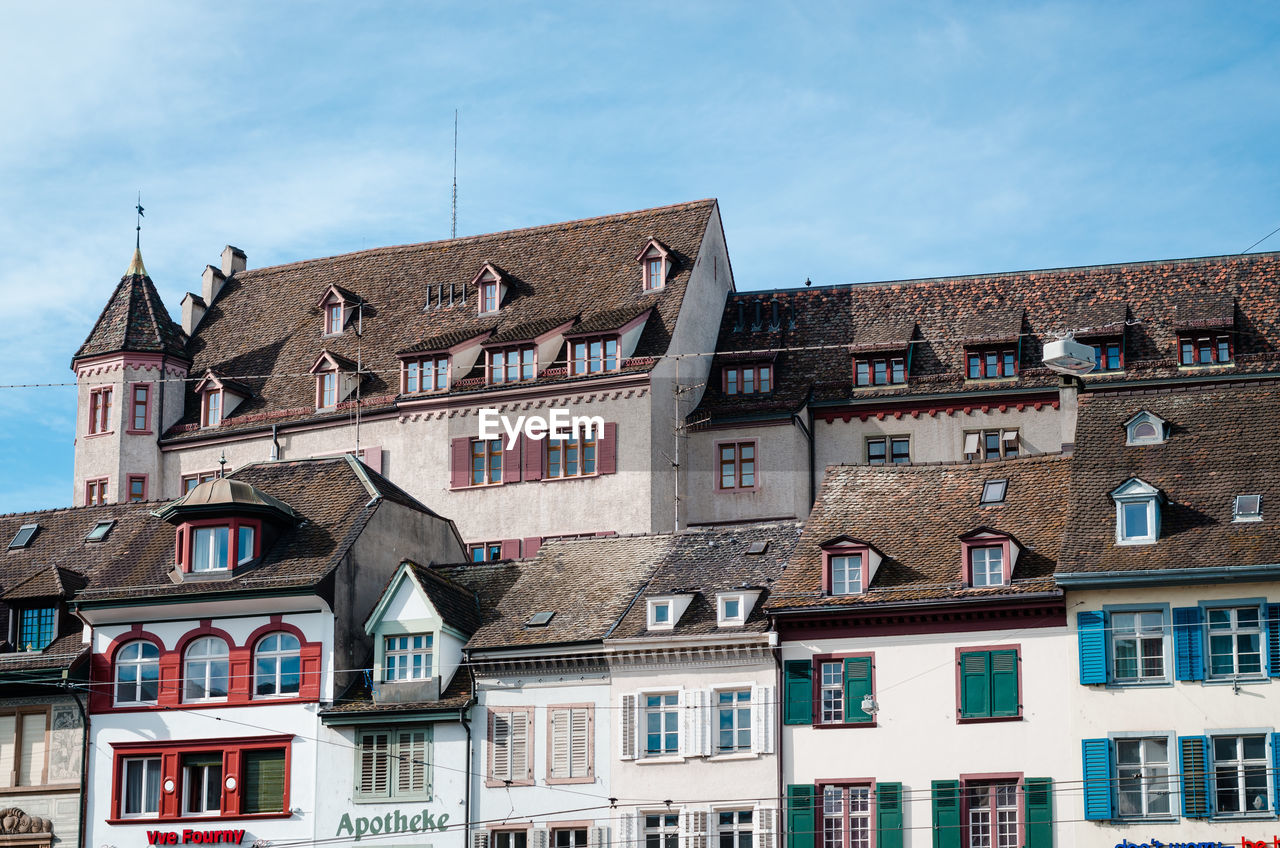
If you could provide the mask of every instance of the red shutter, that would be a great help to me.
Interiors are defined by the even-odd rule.
[[[380,474],[382,473],[382,450],[380,446],[364,448],[362,460],[364,464],[374,471]]]
[[[91,657],[90,673],[93,684],[91,688],[89,700],[89,710],[93,713],[103,712],[111,708],[113,700],[112,671],[110,659],[107,655],[95,653]]]
[[[167,779],[172,779],[176,785],[180,785],[180,776],[179,753],[175,751],[161,753],[161,784]],[[178,800],[183,793],[179,792],[165,792],[161,791],[159,802],[159,814],[161,818],[178,816],[180,812]]]
[[[520,555],[520,549],[521,539],[507,539],[501,541],[501,559],[519,559]]]
[[[239,810],[240,788],[241,775],[239,773],[239,764],[240,752],[236,748],[223,751],[223,785],[221,813],[223,817],[238,814]],[[232,777],[236,778],[236,790],[227,789],[225,777]]]
[[[611,474],[616,472],[616,422],[605,422],[604,431],[599,444],[598,474]]]
[[[253,687],[252,672],[251,649],[246,647],[237,647],[231,649],[229,653],[229,680],[228,703],[244,703],[250,700]]]
[[[321,645],[306,645],[300,648],[301,670],[301,677],[299,695],[302,699],[312,701],[319,700],[321,685]]]
[[[531,559],[535,557],[541,545],[542,541],[542,537],[528,537],[523,539],[522,548],[522,555],[524,559]]]
[[[521,436],[524,451],[523,462],[523,481],[536,481],[542,479],[543,463],[543,455],[545,440],[541,439],[531,439],[527,436]]]
[[[467,487],[469,481],[471,450],[471,439],[464,437],[452,439],[451,450],[451,488]]]
[[[158,705],[176,707],[180,702],[180,695],[182,683],[181,664],[180,656],[175,652],[163,652],[159,659],[159,682]]]
[[[524,438],[516,439],[516,444],[510,449],[505,448],[506,440],[502,439],[504,447],[502,466],[502,483],[508,483],[519,482],[521,478],[521,444]]]

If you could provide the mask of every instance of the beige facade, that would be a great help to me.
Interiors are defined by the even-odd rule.
[[[7,770],[2,774],[5,820],[0,826],[0,843],[17,848],[79,848],[81,781],[84,746],[84,724],[80,710],[71,698],[6,698],[0,705],[0,726],[11,738],[2,740],[8,756]]]

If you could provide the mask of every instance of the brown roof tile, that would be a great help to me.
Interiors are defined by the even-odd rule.
[[[173,322],[149,276],[136,274],[127,274],[120,281],[103,309],[90,333],[72,360],[124,351],[142,353],[159,353],[186,358],[186,337],[180,326]]]

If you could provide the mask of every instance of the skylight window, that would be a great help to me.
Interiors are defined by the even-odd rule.
[[[555,615],[555,611],[541,611],[533,614],[526,623],[526,627],[542,627],[547,625]]]
[[[24,548],[28,546],[39,529],[38,523],[22,525],[13,539],[9,544],[7,548],[11,550]]]
[[[757,541],[751,543],[746,554],[753,555],[759,555],[765,553],[767,550],[769,542],[767,541]]]
[[[113,527],[115,522],[114,520],[98,521],[93,529],[87,536],[85,542],[99,542],[105,539]]]
[[[980,505],[991,505],[1000,504],[1004,502],[1007,489],[1007,480],[1003,479],[985,481],[981,496]]]
[[[1233,511],[1233,521],[1240,522],[1256,522],[1262,520],[1262,514],[1261,495],[1237,495],[1234,500]]]

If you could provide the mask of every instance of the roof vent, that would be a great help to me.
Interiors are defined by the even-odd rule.
[[[1262,520],[1261,495],[1238,495],[1234,498],[1233,513],[1233,522],[1257,522]]]
[[[38,523],[22,525],[13,539],[8,545],[8,549],[12,550],[24,548],[28,546],[40,528]]]
[[[1007,489],[1007,479],[999,479],[985,481],[981,496],[980,505],[992,505],[1004,503]]]
[[[543,627],[550,623],[555,614],[555,611],[540,611],[532,615],[526,622],[526,627]]]
[[[85,542],[99,542],[104,540],[110,532],[115,524],[115,520],[105,520],[97,522],[93,529],[87,536]]]
[[[751,543],[747,552],[750,555],[759,555],[765,553],[768,547],[769,541],[757,541]]]

